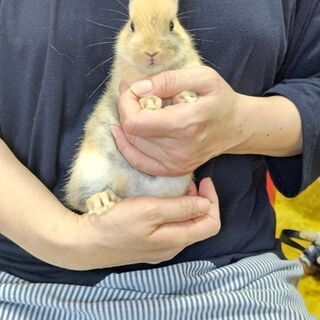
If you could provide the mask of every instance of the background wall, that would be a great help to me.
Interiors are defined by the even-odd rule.
[[[275,195],[275,208],[277,216],[277,236],[279,236],[282,229],[293,229],[297,230],[306,229],[312,230],[320,232],[320,180],[318,180],[303,193],[295,199],[287,199],[277,192]],[[304,298],[309,311],[320,319],[320,273],[316,276],[306,276],[299,282],[299,290],[302,294]],[[288,259],[297,259],[300,253],[301,252],[286,245],[283,245],[283,250]],[[301,244],[307,246],[309,242],[301,242]]]

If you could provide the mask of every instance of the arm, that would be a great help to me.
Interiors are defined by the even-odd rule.
[[[78,216],[63,206],[36,177],[19,162],[0,138],[0,232],[26,250],[40,259],[52,264],[65,268],[77,270],[85,270],[109,267],[142,262],[157,263],[171,259],[187,246],[195,242],[205,239],[218,233],[220,228],[218,201],[211,180],[205,179],[200,186],[199,196],[193,191],[192,196],[187,196],[174,199],[141,198],[129,199],[124,200],[106,214],[101,216],[89,215]]]
[[[145,82],[140,82],[133,85],[130,90],[124,90],[121,95],[119,107],[121,119],[124,131],[119,127],[111,127],[119,148],[131,164],[140,170],[156,175],[181,175],[192,171],[210,159],[222,154],[261,154],[280,157],[296,155],[302,152],[302,132],[300,115],[295,105],[289,99],[280,96],[264,97],[245,96],[234,91],[217,72],[210,68],[202,66],[186,70],[169,71],[151,78],[151,89],[149,93],[163,97],[174,96],[184,90],[190,90],[198,93],[200,99],[195,103],[186,103],[182,105],[170,106],[155,112],[140,109],[138,98],[145,94]]]
[[[228,151],[232,154],[258,154],[279,157],[291,156],[301,154],[302,150],[302,130],[300,114],[293,102],[286,98],[281,96],[263,97],[257,97],[238,95],[238,107],[244,115],[242,126],[248,130],[247,135],[248,139]]]
[[[123,92],[119,107],[123,129],[116,127],[112,128],[118,147],[132,165],[145,172],[157,175],[180,175],[193,170],[211,158],[223,153],[238,154],[258,154],[265,155],[269,170],[279,190],[287,196],[293,196],[305,188],[320,175],[320,114],[319,110],[320,92],[320,44],[319,40],[320,4],[316,0],[300,4],[306,9],[298,13],[296,22],[292,27],[290,43],[285,63],[279,74],[275,86],[264,93],[265,97],[257,97],[241,95],[233,91],[218,74],[202,67],[187,71],[168,72],[150,79],[151,86],[145,87],[146,82],[136,84],[130,88],[135,93]],[[134,98],[150,92],[164,97],[177,94],[181,90],[192,90],[200,93],[200,99],[195,105],[186,104],[178,107],[172,106],[151,115],[144,111],[138,112],[139,107]],[[151,124],[155,133],[150,132]]]
[[[264,94],[269,96],[276,95],[285,97],[294,103],[300,115],[302,125],[303,147],[302,154],[294,157],[286,157],[280,158],[270,157],[266,157],[269,170],[278,189],[287,196],[295,196],[313,182],[316,178],[320,176],[320,70],[320,31],[319,27],[320,21],[320,5],[319,1],[300,1],[300,6],[296,16],[295,21],[290,30],[291,36],[286,58],[282,68],[279,73],[276,84]]]
[[[0,174],[0,232],[7,237],[34,255],[47,262],[63,265],[64,257],[66,252],[63,248],[67,245],[71,248],[76,249],[76,245],[75,241],[78,237],[78,220],[77,216],[63,206],[30,171],[25,168],[14,156],[2,140],[0,140],[0,161],[1,165]],[[72,254],[72,250],[69,250],[68,255]]]

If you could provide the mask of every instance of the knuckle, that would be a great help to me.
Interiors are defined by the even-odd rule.
[[[219,75],[215,70],[210,67],[206,66],[202,66],[203,70],[202,73],[203,77],[206,81],[208,83],[217,83],[218,79],[219,79]]]
[[[160,85],[163,92],[167,92],[171,90],[170,89],[175,87],[176,83],[176,74],[174,71],[170,70],[170,71],[163,72],[161,75],[160,81],[161,85]]]
[[[149,200],[145,202],[143,198],[141,201],[141,208],[143,208],[143,211],[146,219],[150,221],[158,221],[162,218],[161,217],[159,210],[159,205],[156,205],[151,199],[147,199]],[[157,240],[158,242],[160,241],[158,240]]]
[[[119,96],[118,101],[118,108],[120,112],[123,111],[125,104],[125,99],[123,94]]]
[[[190,244],[190,236],[187,234],[182,234],[178,236],[176,240],[177,250],[181,251]]]
[[[212,68],[206,65],[202,65],[201,68],[203,69],[202,72],[204,74],[210,75],[214,77],[217,77],[217,72]]]
[[[190,167],[185,164],[176,165],[173,170],[174,171],[176,176],[182,176],[188,174],[193,171]]]
[[[137,137],[135,135],[131,135],[130,134],[126,135],[126,137],[128,141],[131,145],[135,145],[137,141]]]
[[[194,123],[190,123],[192,124],[188,124],[184,130],[184,134],[187,139],[189,139],[195,136],[198,130],[197,125]]]
[[[161,260],[162,262],[164,261],[168,261],[173,259],[179,252],[178,250],[171,250],[166,252],[161,256]]]
[[[142,169],[141,168],[141,163],[138,158],[137,156],[129,156],[128,155],[127,160],[133,168],[134,168],[138,170]],[[123,152],[125,151],[123,150],[122,150]]]
[[[186,217],[187,217],[193,212],[196,210],[196,204],[194,200],[192,198],[188,197],[184,197],[179,200],[179,207],[181,214],[182,214]]]
[[[172,166],[173,172],[175,172],[175,175],[180,176],[188,174],[192,172],[194,168],[193,167],[192,163],[190,161],[190,155],[184,152],[182,152],[178,155],[176,155],[174,163]]]
[[[215,234],[214,235],[218,234],[220,232],[221,228],[221,223],[220,218],[217,222],[216,220],[215,230]]]
[[[179,146],[174,149],[172,148],[171,152],[172,153],[168,154],[168,159],[172,161],[173,163],[177,164],[177,168],[178,167],[182,164],[183,166],[183,161],[187,161],[188,157],[189,157],[188,153],[189,152],[185,150],[185,147],[182,147],[182,148]]]
[[[137,128],[137,124],[135,120],[131,119],[125,119],[122,124],[123,128],[125,132],[131,135],[134,135],[136,132]]]

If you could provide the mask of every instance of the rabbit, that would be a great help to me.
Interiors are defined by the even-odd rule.
[[[148,175],[133,168],[129,164],[118,150],[113,137],[109,130],[110,124],[119,124],[119,117],[117,109],[120,81],[124,80],[128,85],[156,74],[167,70],[180,69],[202,65],[201,58],[195,48],[192,38],[179,22],[177,14],[178,10],[178,0],[129,0],[129,15],[128,20],[118,34],[115,45],[115,57],[112,67],[110,80],[103,94],[96,105],[93,112],[85,124],[84,133],[79,149],[72,164],[65,187],[65,198],[68,205],[77,211],[98,214],[105,213],[116,205],[122,198],[144,195],[173,197],[185,194],[188,186],[193,178],[193,174],[176,177],[161,177]],[[184,91],[170,101],[163,101],[159,98],[154,96],[146,96],[139,101],[142,108],[157,109],[172,103],[187,102],[195,102],[198,98],[195,92]]]

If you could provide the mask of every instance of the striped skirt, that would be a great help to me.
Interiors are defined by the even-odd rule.
[[[0,273],[0,320],[103,320],[134,320],[139,319],[146,320],[245,319],[277,319],[281,320],[314,319],[308,313],[300,296],[295,287],[297,281],[302,274],[302,269],[298,262],[281,260],[273,254],[264,254],[259,256],[247,258],[233,264],[217,269],[213,263],[206,261],[189,262],[162,268],[118,274],[112,274],[96,285],[92,287],[58,284],[46,284],[30,283],[5,273]]]

